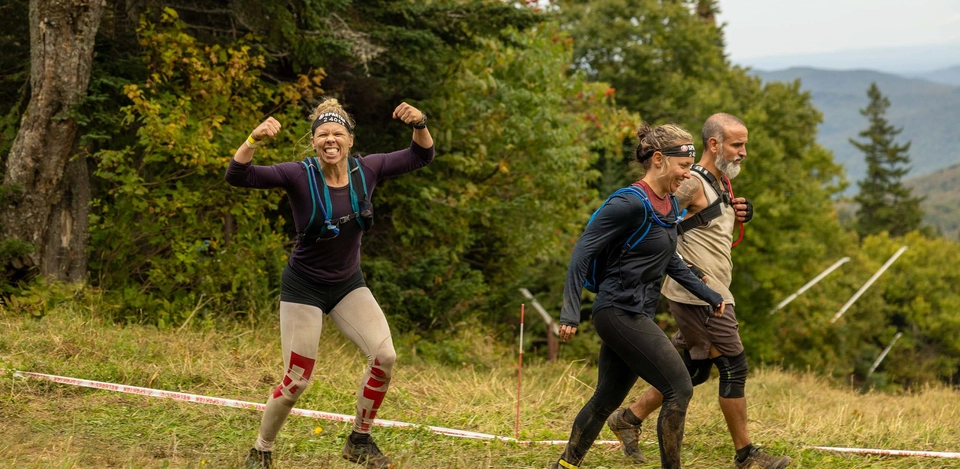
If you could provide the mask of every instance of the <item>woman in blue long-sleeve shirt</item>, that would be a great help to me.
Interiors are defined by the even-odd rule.
[[[632,185],[644,194],[623,191],[611,197],[595,215],[574,247],[566,278],[560,322],[560,339],[567,340],[575,335],[580,319],[581,291],[596,259],[601,269],[593,311],[593,324],[602,341],[598,363],[598,383],[594,394],[575,419],[569,441],[562,456],[552,467],[571,469],[578,467],[601,430],[607,417],[618,408],[638,378],[642,378],[660,391],[665,399],[657,422],[662,468],[681,468],[680,453],[687,405],[692,395],[692,383],[680,355],[654,320],[663,275],[667,273],[700,298],[714,306],[714,315],[723,314],[723,298],[699,280],[676,253],[678,209],[672,195],[683,180],[689,178],[695,154],[692,136],[680,127],[670,124],[652,128],[644,122],[637,132],[639,140],[635,155],[646,171],[644,177]],[[623,250],[624,241],[640,228],[650,229],[634,248]]]

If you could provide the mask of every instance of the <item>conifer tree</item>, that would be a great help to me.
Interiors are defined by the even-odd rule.
[[[856,230],[861,237],[886,231],[892,236],[899,236],[919,228],[923,215],[920,205],[923,197],[913,197],[911,189],[903,184],[902,179],[910,170],[910,159],[908,153],[911,143],[899,144],[894,141],[896,136],[902,132],[903,128],[896,128],[884,117],[890,105],[889,99],[882,94],[874,81],[868,90],[869,104],[859,112],[869,120],[869,127],[858,134],[865,142],[849,139],[850,143],[864,153],[867,166],[867,175],[858,184],[860,191],[854,199],[859,205],[857,213]]]

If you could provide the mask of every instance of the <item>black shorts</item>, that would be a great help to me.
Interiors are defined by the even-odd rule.
[[[355,290],[366,286],[362,271],[358,269],[356,273],[349,278],[339,283],[331,285],[320,284],[309,280],[292,268],[287,264],[282,272],[280,300],[284,302],[303,304],[317,307],[325,314],[329,313],[346,295]]]

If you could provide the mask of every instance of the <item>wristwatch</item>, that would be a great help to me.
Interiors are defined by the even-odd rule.
[[[412,124],[412,127],[416,129],[425,129],[426,127],[427,122],[427,118],[426,114],[421,112],[422,116],[422,118],[419,122],[415,123]]]

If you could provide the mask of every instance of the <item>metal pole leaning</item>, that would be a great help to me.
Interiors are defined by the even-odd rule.
[[[529,290],[525,288],[520,288],[519,291],[528,299],[544,320],[548,327],[547,339],[548,349],[548,362],[555,362],[558,352],[558,342],[557,337],[559,334],[559,327],[557,323],[553,318],[542,306],[535,298]]]
[[[872,365],[868,371],[867,376],[869,377],[876,369],[885,358],[896,342],[902,336],[902,332],[898,332],[894,337],[890,343],[881,353],[876,360]]]
[[[835,323],[859,298],[899,257],[908,247],[903,245],[899,250],[884,263],[881,267],[843,306],[833,317],[830,322]]]
[[[803,293],[842,265],[851,259],[848,257],[843,257],[811,280],[794,293],[789,296],[773,308],[768,314],[772,314],[787,305]]]

